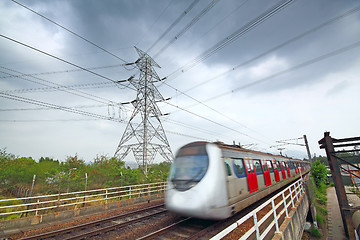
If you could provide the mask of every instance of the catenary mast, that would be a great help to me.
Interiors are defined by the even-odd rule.
[[[137,96],[135,100],[131,102],[134,106],[134,110],[130,118],[114,156],[118,156],[122,160],[132,151],[138,165],[141,166],[146,176],[147,176],[150,164],[154,161],[157,152],[167,161],[171,161],[173,156],[171,149],[160,120],[161,112],[156,103],[165,100],[157,89],[153,82],[161,81],[153,67],[160,67],[148,54],[135,47],[140,58],[135,63],[140,72],[139,80],[132,77],[128,81],[137,89]]]

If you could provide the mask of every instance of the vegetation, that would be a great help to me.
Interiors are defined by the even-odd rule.
[[[318,229],[317,229],[313,227],[311,227],[309,231],[311,236],[318,238],[321,238],[322,236]]]
[[[311,173],[313,177],[317,188],[321,189],[325,188],[322,186],[329,182],[328,181],[327,175],[329,172],[326,168],[326,166],[318,160],[316,160],[312,165],[311,169]],[[326,193],[326,187],[325,189],[325,195]]]
[[[125,167],[125,162],[115,157],[109,157],[105,155],[97,156],[92,162],[88,163],[78,157],[78,155],[72,156],[68,156],[63,162],[47,157],[42,157],[37,161],[30,157],[18,157],[10,153],[6,153],[6,149],[0,149],[0,192],[3,191],[6,196],[16,195],[20,193],[29,195],[34,175],[36,175],[34,187],[33,191],[33,195],[39,195],[56,193],[70,191],[81,191],[85,189],[86,180],[85,173],[88,175],[87,184],[87,190],[93,189],[113,187],[138,184],[151,182],[166,181],[171,163],[164,162],[159,164],[153,164],[146,178],[141,168],[132,169],[129,167]]]
[[[314,190],[314,197],[313,202],[315,206],[316,210],[316,220],[319,226],[324,229],[325,227],[328,212],[326,207],[327,203],[327,195],[328,181],[327,177],[328,171],[325,165],[318,160],[317,160],[312,164],[311,171],[312,176],[310,181]],[[318,229],[312,227],[309,232],[311,236],[317,238],[321,238],[321,234]]]

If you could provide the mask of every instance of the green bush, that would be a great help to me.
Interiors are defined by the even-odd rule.
[[[328,181],[327,177],[328,171],[326,168],[326,166],[318,160],[316,160],[312,165],[311,169],[311,173],[314,179],[315,183],[318,188],[321,188],[321,185],[326,184]]]

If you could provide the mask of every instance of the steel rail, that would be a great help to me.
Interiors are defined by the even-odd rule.
[[[161,233],[168,231],[173,228],[181,224],[182,223],[187,221],[191,219],[191,217],[187,217],[189,218],[183,219],[181,220],[168,226],[153,232],[142,237],[136,239],[139,240],[143,240],[151,238],[157,236],[155,235],[159,235]]]
[[[20,240],[40,239],[49,238],[49,237],[74,231],[75,230],[87,228],[96,225],[116,220],[122,218],[128,217],[139,213],[144,212],[158,208],[164,207],[164,204],[160,204],[155,206],[154,206],[143,209],[133,211],[122,214],[91,222],[82,224],[75,226],[62,229],[49,232],[31,236],[23,238]],[[142,217],[121,223],[116,224],[85,233],[73,236],[66,239],[77,239],[96,234],[97,233],[107,231],[113,228],[118,228],[137,221],[140,221],[147,218],[167,211],[168,210],[161,210],[161,211]]]

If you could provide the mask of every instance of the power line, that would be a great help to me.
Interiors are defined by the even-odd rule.
[[[118,122],[123,122],[123,120],[113,118],[98,114],[88,112],[80,110],[73,109],[66,107],[49,103],[44,102],[32,99],[22,97],[14,95],[4,93],[0,92],[0,97],[1,97],[22,102],[41,106],[51,108],[68,112],[82,115],[100,119],[113,121]]]
[[[198,0],[194,0],[182,13],[165,31],[164,32],[149,48],[146,52],[147,52],[151,51],[154,46],[170,31],[188,12],[192,10],[192,8],[200,1]]]
[[[155,58],[157,57],[163,52],[172,44],[177,40],[187,31],[197,22],[219,2],[219,0],[213,0],[196,16],[179,32],[175,35],[175,37],[171,39],[168,43],[155,54],[154,57]]]
[[[263,142],[262,140],[258,139],[257,139],[235,129],[231,128],[227,126],[217,122],[211,119],[205,117],[198,114],[185,109],[175,105],[168,102],[164,102],[167,104],[174,107],[186,112],[195,116],[203,119],[210,122],[227,129],[233,131],[250,138],[254,139],[254,140]]]
[[[321,61],[326,59],[340,54],[360,46],[360,41],[357,41],[357,42],[331,52],[320,56],[309,60],[302,63],[289,68],[269,76],[250,83],[246,84],[242,86],[215,96],[205,100],[202,102],[207,102],[224,96],[244,89],[272,79],[279,76],[290,72],[310,65]]]
[[[216,79],[238,69],[239,68],[244,66],[269,54],[270,53],[275,51],[306,36],[317,31],[326,26],[334,23],[346,17],[359,11],[360,10],[360,6],[351,9],[350,10],[345,12],[340,15],[330,19],[327,21],[315,27],[296,36],[260,54],[246,61],[219,74],[192,87],[182,92],[184,92],[185,93],[196,88]],[[181,90],[179,92],[182,94]],[[172,97],[174,97],[178,95],[179,94],[176,95]]]
[[[86,121],[95,121],[104,120],[102,119],[56,119],[50,120],[52,119],[47,120],[43,119],[36,119],[32,120],[0,120],[0,122],[11,122],[15,123],[17,122],[21,123],[28,122],[69,122]]]
[[[234,9],[223,18],[215,24],[207,31],[201,36],[197,39],[197,42],[206,35],[213,30],[221,23],[226,19],[236,12],[238,10],[250,0],[244,0],[243,2],[239,4],[239,6]],[[190,43],[193,44],[193,42]]]
[[[32,76],[47,75],[54,74],[67,73],[83,71],[83,69],[69,69],[65,70],[57,71],[52,71],[37,73],[27,74],[15,75],[12,77],[27,77]],[[85,69],[91,70],[95,70],[109,68],[113,68],[117,67],[124,66],[132,65],[132,63],[128,63],[124,64],[119,64],[102,66],[96,67],[90,67]],[[0,80],[2,78],[7,78],[9,77],[0,76]]]
[[[62,91],[78,96],[98,102],[105,103],[113,102],[110,100],[87,93],[68,87],[55,83],[39,78],[35,77],[32,77],[38,80],[46,82],[54,85],[58,87],[51,86],[47,84],[41,83],[37,81],[21,77],[18,77],[18,78],[35,83],[52,88],[57,90]],[[7,70],[22,74],[20,72],[7,68],[0,66],[0,68],[6,69]],[[4,72],[0,71],[2,73],[10,75],[8,76],[12,76],[14,75]],[[7,91],[1,91],[4,92],[9,92]],[[71,92],[71,91],[75,91],[76,92]],[[102,100],[97,100],[97,99],[101,99]],[[79,93],[74,93],[77,92]],[[86,95],[88,96],[83,96]]]
[[[147,30],[151,30],[153,27],[158,21],[161,17],[175,0],[171,0],[173,1],[169,1],[168,5],[165,7],[158,17],[153,23]],[[139,41],[134,45],[137,46],[138,46],[139,42],[142,41],[143,37],[144,39],[145,34],[143,34]]]
[[[0,35],[0,36],[6,39],[36,51],[53,58],[70,65],[97,76],[112,82],[116,84],[118,84],[131,89],[134,90],[136,90],[128,86],[126,86],[123,84],[121,83],[126,82],[128,81],[126,80],[122,80],[118,81],[114,80],[102,75],[92,71],[80,66],[70,62],[61,58],[48,53],[34,47],[33,47],[21,42],[14,39],[1,34]]]
[[[196,85],[184,91],[181,91],[177,89],[175,90],[179,93],[170,98],[173,98],[181,94],[191,98],[189,95],[185,94],[187,92],[201,86],[229,73],[254,61],[289,44],[302,38],[310,34],[315,32],[328,25],[336,22],[359,11],[360,10],[360,6],[351,9],[341,14],[340,15],[330,19],[323,23],[315,27],[296,36],[270,49],[244,62],[239,64],[236,66],[215,76]],[[199,104],[204,104],[204,101],[201,102],[198,100],[193,99],[199,103],[192,104],[184,108],[188,108]],[[170,87],[174,89],[175,88],[171,87],[169,84],[163,83]],[[204,100],[207,101],[209,100]]]
[[[194,136],[190,135],[177,132],[166,130],[165,132],[172,134],[181,136],[195,139],[199,140],[210,141],[210,140],[199,137]]]
[[[283,9],[291,4],[294,0],[289,0],[285,1],[281,1],[261,14],[251,21],[246,24],[245,25],[228,36],[200,55],[185,65],[167,76],[166,78],[169,79],[169,77],[173,76],[173,79],[184,72],[190,69],[214,54],[215,53],[225,47],[257,26]]]
[[[182,92],[179,90],[173,87],[166,83],[163,84],[165,84],[171,88],[182,93],[182,94],[191,99],[211,110],[214,112],[218,113],[219,115],[238,124],[243,127],[253,131],[256,132],[256,131],[251,129],[243,124],[235,120],[221,112],[213,108],[201,101],[200,101],[189,95],[184,92]],[[179,111],[182,109],[177,110]]]
[[[47,108],[41,107],[43,108],[12,108],[0,109],[0,111],[30,111],[47,110],[51,110],[51,108]],[[84,105],[68,107],[69,108],[73,109],[74,108],[92,108],[105,107],[109,106],[106,104],[100,104],[96,105]]]
[[[98,45],[92,42],[76,33],[63,26],[58,23],[39,13],[24,5],[14,0],[10,0],[17,4],[30,11],[41,17],[54,24],[72,34],[78,37],[96,47],[107,53],[116,58],[126,63],[128,61],[126,61],[121,58],[110,52]]]
[[[207,134],[218,137],[221,137],[221,134],[207,130],[207,129],[200,128],[196,126],[192,126],[188,124],[170,119],[165,119],[162,121],[172,124],[184,127]],[[224,136],[223,134],[223,137],[230,138],[229,136]]]
[[[41,92],[47,92],[58,91],[62,89],[68,89],[70,88],[75,90],[76,89],[88,89],[105,88],[114,87],[109,84],[113,84],[108,82],[107,82],[103,82],[101,83],[81,84],[72,85],[66,86],[57,86],[59,87],[52,86],[40,88],[31,88],[23,89],[7,90],[3,90],[3,92],[10,93],[22,93]]]
[[[360,41],[359,41],[352,44],[323,55],[310,60],[285,70],[277,73],[265,78],[259,80],[252,83],[246,84],[240,87],[208,99],[202,102],[206,102],[235,92],[265,81],[269,80],[273,78],[297,69],[310,65],[330,57],[340,54],[344,52],[360,46]],[[239,133],[255,140],[263,142],[263,141],[252,137],[246,134],[234,129],[219,123],[195,113],[170,103],[166,102],[167,104],[186,112],[191,114],[208,121],[228,129]]]

